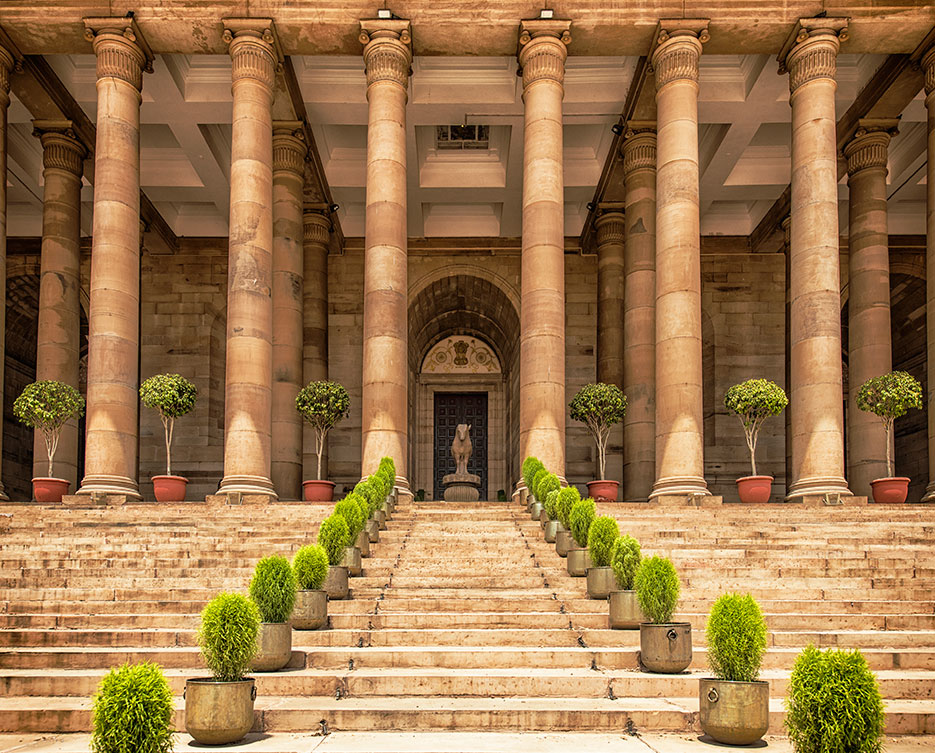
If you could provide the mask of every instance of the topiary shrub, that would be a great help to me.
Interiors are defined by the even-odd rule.
[[[582,386],[569,405],[571,418],[586,425],[597,445],[599,464],[599,480],[605,480],[606,454],[607,444],[612,427],[623,419],[627,408],[627,399],[617,385],[601,383]]]
[[[303,590],[320,590],[327,576],[329,565],[328,555],[322,546],[316,544],[301,547],[294,556],[292,566],[298,587]]]
[[[570,529],[570,516],[572,508],[581,500],[580,493],[576,487],[570,486],[559,490],[556,506],[557,518],[566,529]]]
[[[111,669],[101,682],[93,700],[93,731],[90,750],[96,753],[172,753],[174,741],[171,726],[174,706],[172,693],[160,667],[153,663],[139,663]]]
[[[575,503],[571,510],[569,517],[570,529],[573,537],[579,547],[586,547],[588,543],[588,538],[589,530],[596,516],[596,509],[594,500],[591,498],[586,498]]]
[[[310,383],[301,389],[295,400],[296,408],[305,420],[313,427],[316,439],[315,446],[318,461],[316,479],[321,480],[322,456],[328,431],[349,414],[350,398],[346,389],[338,383],[329,381],[316,381]]]
[[[356,485],[352,493],[358,497],[358,505],[363,499],[365,512],[365,521],[371,517],[385,499],[386,495],[385,490],[384,481],[373,476],[369,476],[366,480],[361,482]]]
[[[730,387],[726,392],[724,402],[728,410],[738,415],[744,428],[748,448],[750,452],[752,475],[756,476],[755,450],[759,431],[766,418],[781,413],[788,404],[788,399],[783,389],[771,381],[763,379],[752,379]]]
[[[179,374],[159,374],[146,379],[139,388],[140,397],[145,406],[156,410],[159,414],[164,427],[167,456],[167,475],[171,475],[171,445],[173,436],[175,419],[184,416],[194,409],[197,398],[197,390],[194,384]]]
[[[532,493],[533,482],[535,475],[540,469],[544,468],[543,464],[536,458],[532,456],[526,458],[523,462],[521,471],[524,483],[528,491]]]
[[[785,724],[796,753],[880,753],[883,749],[885,718],[883,704],[874,674],[870,670],[864,657],[858,650],[851,651],[830,649],[822,652],[811,644],[797,657],[790,677]]]
[[[288,621],[295,602],[297,587],[295,575],[287,559],[280,556],[271,556],[261,559],[257,564],[249,588],[250,597],[259,609],[263,623],[284,623]]]
[[[680,583],[674,564],[667,558],[654,556],[641,561],[634,583],[638,601],[642,611],[651,622],[657,624],[669,623],[678,600],[680,589]]]
[[[317,541],[326,552],[329,564],[333,566],[339,565],[344,555],[345,548],[350,544],[350,530],[344,517],[334,513],[320,523]]]
[[[555,520],[557,516],[557,501],[560,490],[554,489],[547,494],[544,505],[544,509],[547,515],[550,520]]]
[[[549,474],[548,470],[542,467],[536,473],[533,479],[533,484],[530,490],[536,501],[540,500],[538,489],[539,485],[547,478]]]
[[[27,385],[13,403],[13,412],[16,418],[28,427],[39,430],[43,435],[46,445],[48,460],[48,476],[53,477],[53,461],[63,427],[70,419],[78,419],[84,415],[85,401],[78,391],[73,387],[64,383],[52,380],[43,380]]]
[[[353,545],[363,528],[366,518],[365,513],[367,502],[358,494],[352,492],[334,506],[334,514],[338,515],[344,518],[347,523],[349,532],[349,546]],[[360,508],[363,504],[364,510]]]
[[[594,567],[606,567],[610,565],[613,546],[619,537],[619,527],[616,520],[609,516],[596,517],[590,525],[587,542],[590,558]]]
[[[633,590],[635,577],[641,561],[641,551],[639,543],[629,535],[624,534],[615,541],[611,552],[610,566],[613,570],[618,590]]]
[[[718,598],[711,609],[706,628],[708,662],[717,679],[730,681],[751,682],[757,678],[767,641],[767,627],[760,608],[755,599],[749,594],[726,593]]]
[[[241,680],[257,650],[257,637],[261,616],[257,606],[243,595],[231,593],[220,593],[201,612],[201,624],[198,634],[198,643],[205,661],[217,681],[232,682]]]
[[[536,499],[544,504],[545,500],[550,492],[561,489],[561,483],[556,474],[548,473],[540,480],[537,488]]]
[[[905,415],[909,408],[922,409],[922,389],[920,383],[908,373],[903,371],[894,371],[887,374],[867,380],[860,388],[857,398],[857,405],[860,410],[873,413],[882,419],[886,435],[886,456],[888,477],[893,477],[894,473],[891,446],[891,435],[895,419]]]

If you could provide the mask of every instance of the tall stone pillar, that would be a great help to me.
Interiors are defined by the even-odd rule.
[[[303,309],[304,331],[303,360],[303,378],[305,383],[328,380],[328,246],[332,223],[327,211],[306,207],[303,213],[304,233],[304,302]],[[311,425],[305,425],[303,462],[305,479],[315,479],[318,472],[318,460],[315,448],[315,432]],[[327,446],[322,455],[322,476],[327,480]]]
[[[36,364],[36,379],[60,381],[77,389],[79,384],[80,322],[80,206],[83,163],[88,151],[76,136],[70,121],[34,121],[35,135],[40,138],[43,149],[43,219]],[[78,481],[78,426],[76,421],[69,421],[62,429],[55,457],[54,475],[69,480],[71,490],[76,490]],[[48,476],[47,451],[42,433],[35,431],[33,477]]]
[[[791,216],[786,216],[780,223],[783,234],[783,244],[785,283],[784,330],[784,388],[788,394],[791,388],[791,367],[790,362],[791,342],[790,338],[791,326],[791,305],[790,282],[791,276],[790,255]],[[784,411],[785,490],[788,490],[793,478],[792,449],[792,441],[793,411],[790,403]]]
[[[935,46],[924,55],[921,62],[924,73],[925,104],[927,112],[927,138],[926,193],[927,199],[926,222],[927,247],[926,258],[926,266],[928,270],[935,270]],[[927,502],[935,500],[935,274],[928,274],[926,280],[927,370],[927,398],[928,456],[929,482],[922,500]]]
[[[272,94],[278,55],[270,19],[224,19],[225,35],[232,61],[233,114],[230,183],[230,229],[228,286],[224,474],[219,490],[220,494],[241,493],[276,496],[271,478],[272,285],[273,214],[272,163]]]
[[[295,406],[295,399],[303,384],[303,280],[304,272],[303,249],[303,199],[304,169],[307,150],[301,122],[276,122],[273,133],[273,263],[272,412],[271,476],[276,493],[283,499],[300,499],[303,452],[303,421]]]
[[[596,219],[598,264],[597,339],[597,380],[623,389],[624,379],[624,250],[625,217],[623,212],[618,209],[606,209]],[[622,441],[623,437],[622,427],[615,425],[610,434],[607,454],[606,475],[608,479],[620,481],[623,475]]]
[[[698,144],[698,68],[703,42],[708,40],[707,21],[661,21],[651,59],[655,76],[657,115],[656,300],[656,415],[655,436],[656,478],[650,497],[678,494],[707,494],[704,474],[703,397]]]
[[[132,21],[126,18],[85,18],[86,36],[92,41],[97,60],[97,102],[94,206],[92,232],[87,383],[85,474],[79,494],[105,493],[139,499],[138,476],[139,399],[140,199],[139,119],[143,70],[151,70],[152,55]]]
[[[408,324],[406,105],[412,56],[410,22],[398,19],[361,20],[360,33],[367,78],[368,126],[364,294],[362,405],[362,474],[366,476],[376,471],[382,456],[391,456],[395,461],[398,486],[408,490]]]
[[[792,412],[792,481],[786,493],[789,498],[818,494],[850,494],[844,475],[843,394],[842,378],[835,96],[835,69],[840,36],[846,34],[846,21],[839,18],[802,19],[780,54],[781,69],[790,73],[790,102],[792,110],[792,164],[790,254],[790,401]]]
[[[624,436],[624,476],[622,500],[626,502],[647,501],[655,479],[655,345],[656,141],[655,123],[632,122],[627,125],[622,146],[626,217],[624,270],[625,276],[624,311],[624,391],[628,399],[628,409],[623,422]]]
[[[6,294],[7,184],[7,141],[8,107],[10,103],[10,77],[15,65],[13,54],[0,46],[0,333],[5,333]],[[0,399],[4,393],[4,380],[5,346],[4,337],[0,336]],[[0,500],[9,500],[0,479]],[[2,416],[0,416],[0,458],[2,455]]]
[[[847,477],[850,488],[856,495],[871,496],[871,480],[888,476],[886,463],[887,449],[886,432],[878,416],[857,409],[857,394],[865,380],[890,372],[892,367],[889,264],[886,184],[888,143],[896,130],[897,120],[864,120],[860,121],[856,135],[843,151],[847,159],[849,194],[849,281],[848,327],[849,387],[847,422]],[[890,453],[894,449],[890,439]]]
[[[571,41],[569,20],[529,20],[521,23],[519,62],[522,71],[524,111],[524,147],[523,170],[520,349],[520,459],[535,455],[552,472],[563,478],[565,473],[565,418],[567,410],[565,395],[564,205],[562,104],[566,47]]]

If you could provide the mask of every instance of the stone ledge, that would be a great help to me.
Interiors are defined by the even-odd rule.
[[[654,497],[649,500],[649,504],[655,506],[678,507],[710,507],[721,506],[723,503],[723,497],[714,495],[697,493],[699,494],[683,494],[661,495]]]

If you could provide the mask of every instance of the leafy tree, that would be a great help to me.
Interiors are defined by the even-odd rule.
[[[744,428],[748,448],[751,454],[751,463],[752,475],[756,476],[755,452],[758,433],[766,418],[781,413],[788,404],[788,399],[783,389],[771,381],[763,379],[752,379],[730,387],[725,395],[724,402],[728,410],[738,415]]]
[[[48,458],[48,475],[52,478],[54,455],[56,451],[62,429],[69,420],[79,418],[84,414],[85,402],[79,392],[72,386],[53,380],[45,380],[28,384],[14,402],[13,409],[15,417],[27,426],[40,431],[44,437]]]
[[[197,397],[196,386],[179,374],[161,374],[150,377],[141,384],[139,391],[142,402],[147,407],[157,410],[164,425],[167,460],[167,475],[171,475],[171,445],[175,419],[185,415],[194,409]]]
[[[607,444],[612,426],[620,422],[626,413],[627,399],[617,385],[603,383],[587,384],[575,395],[570,404],[570,415],[572,419],[586,424],[596,443],[598,452],[600,481],[605,479],[606,457]]]
[[[316,452],[318,460],[316,478],[320,480],[323,449],[328,431],[349,414],[350,398],[346,389],[338,383],[329,381],[316,381],[308,384],[300,390],[296,398],[296,409],[314,428],[316,437]]]
[[[894,371],[887,374],[867,380],[860,388],[857,398],[857,405],[860,410],[873,413],[882,419],[886,435],[886,451],[887,473],[890,478],[894,475],[893,462],[891,450],[891,436],[895,419],[905,415],[909,408],[922,409],[922,389],[920,383],[908,373],[903,371]]]

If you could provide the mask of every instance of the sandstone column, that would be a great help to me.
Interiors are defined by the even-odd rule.
[[[890,372],[892,367],[889,266],[886,184],[888,145],[898,120],[860,120],[856,135],[843,151],[847,159],[849,192],[849,325],[848,329],[849,389],[847,420],[847,478],[851,489],[856,495],[871,496],[871,480],[888,476],[886,461],[886,433],[878,416],[857,409],[857,397],[860,387],[866,380]]]
[[[278,57],[270,19],[224,19],[225,35],[232,61],[233,120],[230,183],[230,230],[228,286],[224,474],[218,493],[235,492],[275,496],[271,475],[272,277],[272,90]]]
[[[276,122],[273,133],[273,266],[272,415],[271,476],[275,490],[282,499],[301,499],[303,421],[295,406],[295,398],[303,384],[303,199],[304,167],[307,150],[301,122]]]
[[[7,133],[8,107],[10,103],[10,77],[15,63],[13,55],[0,46],[0,333],[5,333],[6,295],[6,252],[7,168]],[[5,363],[5,346],[4,337],[0,337],[0,367]],[[4,382],[3,368],[0,368],[0,396],[3,396]],[[0,500],[7,500],[8,497],[0,480]],[[0,416],[0,456],[2,456],[2,416]]]
[[[846,21],[842,19],[802,19],[780,54],[781,69],[790,73],[790,102],[792,109],[792,164],[790,254],[790,338],[793,478],[786,495],[791,498],[816,494],[849,494],[844,472],[843,400],[840,317],[840,296],[835,97],[835,68],[840,36],[845,35]]]
[[[304,287],[303,318],[304,322],[303,375],[304,384],[328,379],[328,247],[331,228],[331,221],[327,211],[306,207],[303,213],[304,233]],[[305,424],[303,463],[305,479],[315,479],[318,471],[315,447],[315,433],[312,426]],[[322,455],[322,475],[327,480],[327,445]]]
[[[791,306],[790,283],[791,276],[790,261],[791,256],[790,252],[791,216],[786,216],[780,223],[783,234],[783,244],[785,283],[784,330],[784,388],[788,394],[791,389],[791,369],[790,360],[791,344],[790,340],[791,324]],[[792,405],[788,404],[784,412],[785,486],[787,491],[792,482],[793,475],[792,452],[792,440],[793,412]]]
[[[138,461],[140,248],[139,117],[143,71],[151,68],[152,55],[132,23],[126,18],[85,18],[86,36],[92,40],[97,60],[97,107],[95,161],[95,178],[90,288],[85,473],[79,494],[103,493],[138,499]]]
[[[407,322],[408,284],[407,245],[406,109],[411,60],[411,33],[408,21],[396,19],[361,20],[360,32],[367,78],[368,126],[364,294],[362,401],[362,474],[366,476],[376,471],[381,457],[392,456],[397,470],[397,485],[407,489],[408,431],[408,330]]]
[[[624,306],[624,391],[628,399],[628,409],[624,421],[624,480],[622,500],[626,502],[646,501],[651,492],[655,477],[655,276],[656,212],[656,123],[633,122],[628,124],[622,147],[624,176],[626,222],[624,267],[625,279]]]
[[[80,205],[83,164],[87,151],[75,135],[71,121],[34,121],[35,135],[40,138],[43,148],[43,225],[37,344],[36,379],[60,381],[77,389],[79,385],[80,311],[79,297],[80,287]],[[76,490],[78,481],[78,426],[76,421],[71,421],[63,427],[55,457],[54,475],[69,480],[71,490]],[[35,431],[33,477],[48,476],[47,451],[42,433]]]
[[[566,20],[529,20],[521,23],[519,62],[523,79],[524,123],[524,150],[521,282],[520,367],[520,459],[536,455],[552,473],[565,477],[565,433],[567,406],[565,387],[564,203],[562,114],[564,69],[571,22]]]
[[[926,262],[926,270],[935,270],[935,46],[924,55],[921,62],[924,73],[925,104],[927,112],[927,140],[926,193],[927,199],[926,222],[927,243]],[[928,394],[926,400],[927,409],[929,482],[922,500],[927,502],[935,500],[935,274],[928,274],[926,280],[927,305],[926,310],[927,340],[927,376]]]
[[[708,493],[704,475],[699,190],[697,95],[698,91],[698,66],[703,44],[708,38],[707,21],[661,21],[652,58],[656,89],[657,119],[656,296],[656,410],[655,441],[656,477],[651,496]]]

